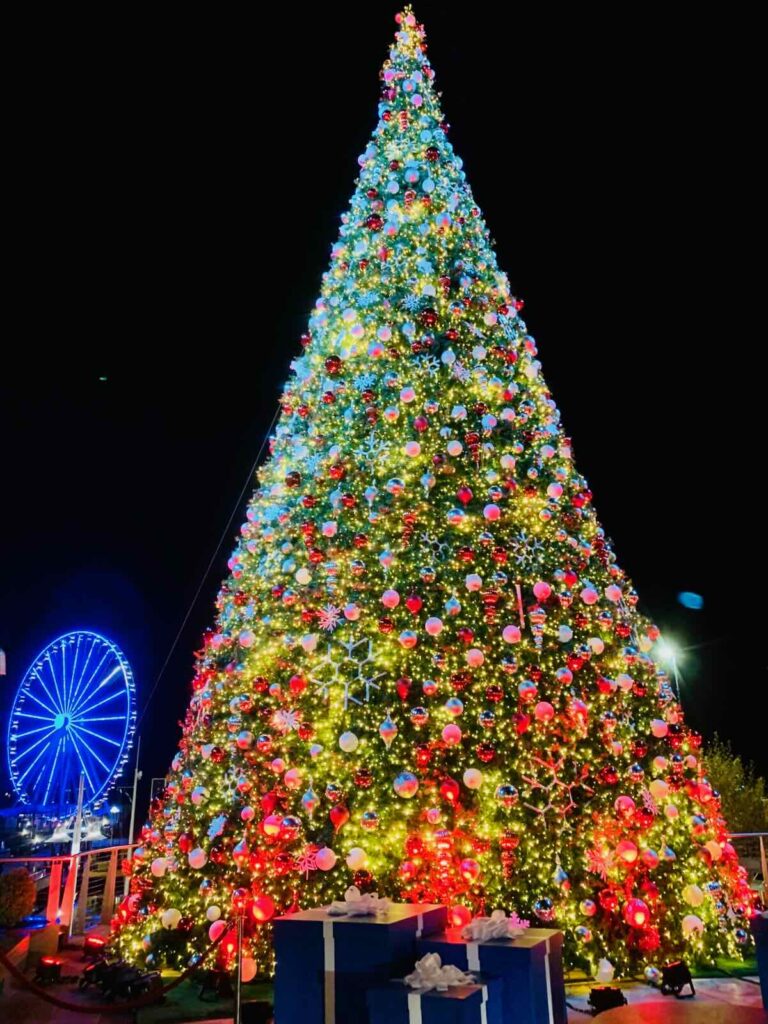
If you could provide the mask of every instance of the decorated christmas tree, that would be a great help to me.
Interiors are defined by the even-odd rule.
[[[183,733],[162,798],[154,804],[133,861],[132,890],[116,916],[119,946],[128,957],[184,965],[227,928],[237,908],[245,908],[247,975],[271,965],[269,920],[274,914],[329,903],[352,885],[399,900],[448,903],[455,923],[499,907],[565,930],[569,960],[591,966],[607,955],[619,969],[658,962],[676,951],[699,957],[734,953],[745,941],[749,893],[692,734],[653,649],[660,633],[637,611],[638,598],[601,528],[521,314],[523,303],[511,294],[443,120],[420,26],[407,8],[382,71],[378,124],[360,161],[357,185],[282,398],[282,411],[217,602],[216,622],[199,653]],[[217,954],[231,962],[231,941]]]

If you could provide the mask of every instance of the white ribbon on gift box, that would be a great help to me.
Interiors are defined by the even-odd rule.
[[[408,1024],[423,1024],[421,1003],[422,995],[420,992],[412,992],[408,994]],[[488,990],[486,985],[482,985],[482,998],[480,1010],[480,1024],[487,1024],[487,1012]]]
[[[328,909],[328,913],[333,916],[369,916],[387,912],[391,904],[387,898],[379,897],[377,893],[370,893],[362,894],[356,886],[350,886],[345,893],[343,901],[334,901]]]

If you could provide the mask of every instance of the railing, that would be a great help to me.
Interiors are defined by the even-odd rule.
[[[102,848],[71,855],[47,857],[22,857],[0,858],[0,873],[8,866],[25,866],[35,880],[39,898],[38,910],[50,921],[68,926],[70,935],[84,933],[87,923],[109,924],[114,914],[117,903],[127,889],[128,878],[122,870],[122,862],[137,844]],[[118,887],[118,879],[123,879],[123,884]]]
[[[764,903],[768,904],[768,832],[757,832],[753,833],[734,833],[729,836],[739,854],[740,861],[747,868],[752,882],[761,882],[762,896]]]

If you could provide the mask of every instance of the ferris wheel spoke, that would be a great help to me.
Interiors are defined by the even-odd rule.
[[[80,651],[80,643],[78,638],[78,642],[74,644],[74,655],[70,674],[69,687],[69,695],[71,696],[74,686],[75,678],[77,670],[78,659]],[[67,693],[66,678],[65,680],[65,691],[64,695],[65,699],[64,704],[65,708],[69,706],[69,701]]]
[[[91,658],[96,646],[96,640],[90,637],[90,643],[86,657],[78,678],[78,684],[84,678],[87,673]],[[70,690],[70,695],[67,710],[71,709],[72,700],[76,691],[76,687],[73,680],[73,684]]]
[[[79,739],[87,751],[109,775],[111,771],[110,767],[102,760],[90,744],[88,744],[84,737],[80,736]]]
[[[56,768],[63,741],[62,738],[59,738],[52,764],[42,804],[47,805],[50,793],[51,785],[56,772]]]
[[[86,701],[90,699],[120,672],[122,667],[119,662],[99,683],[92,691],[89,685],[80,695],[76,703],[71,704],[71,713],[76,713],[80,706]]]
[[[12,718],[28,718],[47,722],[52,724],[55,717],[39,715],[28,712],[18,711]]]
[[[45,742],[48,738],[54,734],[56,728],[50,728],[46,734],[37,740],[23,751],[17,754],[14,761],[22,760],[29,756],[41,743]]]
[[[45,753],[50,745],[50,740],[38,753],[34,760],[28,765],[23,774],[19,777],[17,781],[19,785],[23,782],[26,777]]]
[[[75,736],[70,730],[69,734],[72,741],[84,775],[93,793],[97,791],[91,779]]]
[[[87,723],[111,721],[123,721],[125,720],[123,715],[116,715],[112,716],[92,716],[85,719],[79,719],[75,720],[75,724],[85,721]]]
[[[51,703],[55,707],[57,712],[60,712],[61,708],[57,704],[56,700],[50,692],[43,679],[41,674],[36,671],[32,678],[37,680],[43,689]]]
[[[70,699],[68,711],[74,710],[79,699],[90,691],[91,684],[98,675],[105,662],[111,653],[111,649],[107,647],[102,654],[99,662],[88,677],[85,671],[81,674],[75,692]]]
[[[17,733],[11,736],[11,738],[16,740],[46,731],[51,732],[52,730],[49,724],[44,726]]]
[[[60,693],[59,684],[53,664],[53,662],[50,654],[48,654],[46,660],[50,671],[58,701],[58,709],[63,711],[64,701]],[[63,645],[61,649],[62,658],[65,658]]]
[[[81,720],[83,716],[103,705],[107,703],[123,696],[124,690],[120,689],[96,703],[86,708],[78,709],[72,713],[76,721]]]
[[[106,743],[119,748],[121,743],[99,733],[87,728],[86,726],[72,723],[70,728],[76,730],[80,733],[84,733]]]
[[[56,714],[56,710],[50,707],[41,700],[34,693],[29,690],[25,693],[25,697],[29,698],[37,703],[42,708],[50,713],[51,718],[54,718]]]

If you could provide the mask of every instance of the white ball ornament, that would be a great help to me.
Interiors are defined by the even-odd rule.
[[[343,752],[350,753],[357,749],[359,742],[357,735],[350,731],[345,731],[339,738],[339,746]]]
[[[221,910],[219,906],[215,905],[212,905],[206,909],[206,917],[209,922],[214,922],[218,920],[221,916]]]
[[[468,652],[467,650],[465,657],[468,665],[473,668],[478,667],[484,663],[484,654],[479,648],[471,648]]]
[[[481,787],[483,780],[483,775],[481,771],[477,769],[471,768],[465,771],[463,775],[463,780],[464,784],[468,789],[475,790]]]
[[[249,648],[255,643],[255,634],[250,630],[243,630],[239,635],[238,640],[241,647]]]
[[[702,934],[704,930],[704,924],[701,918],[693,914],[689,914],[684,917],[682,923],[682,929],[684,937],[690,937],[698,934]]]
[[[683,898],[691,907],[699,907],[704,901],[704,892],[698,885],[690,884],[684,887],[682,892]]]
[[[474,573],[466,575],[465,581],[466,589],[471,592],[480,590],[483,584],[483,579],[479,574]]]
[[[345,859],[348,866],[351,870],[356,871],[362,869],[367,865],[368,857],[364,849],[357,847],[353,847],[348,853]]]
[[[170,908],[161,914],[161,922],[164,928],[171,930],[173,930],[177,928],[182,916],[181,912],[175,908]]]

